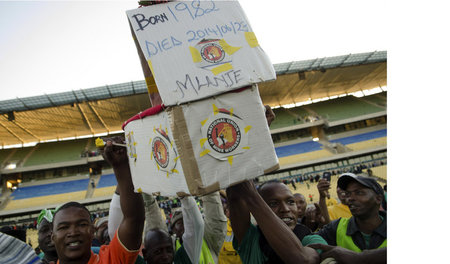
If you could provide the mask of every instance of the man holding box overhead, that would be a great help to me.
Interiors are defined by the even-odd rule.
[[[141,244],[144,221],[144,207],[142,197],[139,193],[135,193],[131,177],[126,149],[120,146],[113,146],[112,140],[107,140],[103,153],[104,158],[112,165],[120,190],[120,201],[124,217],[114,237],[109,245],[102,246],[98,255],[93,253],[91,249],[92,241],[95,230],[91,218],[89,210],[82,205],[76,202],[69,202],[58,208],[54,215],[52,239],[55,245],[59,258],[58,263],[64,264],[71,263],[134,263],[138,255]]]

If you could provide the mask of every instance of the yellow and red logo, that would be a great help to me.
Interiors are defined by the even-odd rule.
[[[200,156],[201,157],[207,154],[219,160],[227,160],[232,166],[234,157],[239,154],[250,148],[248,145],[248,133],[252,126],[246,126],[243,119],[234,113],[233,107],[229,109],[223,108],[219,108],[213,104],[213,113],[206,119],[201,122],[202,128],[201,126],[202,137],[200,140],[200,145],[202,149]]]

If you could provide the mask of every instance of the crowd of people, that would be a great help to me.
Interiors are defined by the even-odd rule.
[[[114,146],[113,142],[124,143],[124,138],[109,138],[101,152],[105,160],[111,164],[118,183],[111,201],[108,216],[99,215],[95,218],[84,205],[77,202],[70,202],[54,209],[43,209],[36,220],[38,235],[39,253],[19,239],[4,233],[0,233],[0,249],[1,259],[8,259],[7,263],[195,263],[209,264],[218,263],[387,263],[386,203],[385,192],[373,177],[347,172],[338,176],[336,192],[339,202],[328,204],[331,190],[330,179],[332,173],[323,176],[316,184],[320,202],[309,205],[304,195],[292,192],[285,183],[277,180],[268,181],[260,184],[253,180],[243,182],[201,197],[183,196],[163,200],[159,197],[143,193],[135,193],[125,148]],[[9,250],[12,244],[21,251]],[[165,221],[161,209],[166,216]]]

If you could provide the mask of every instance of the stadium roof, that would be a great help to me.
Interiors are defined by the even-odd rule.
[[[145,81],[138,81],[73,91],[0,101],[0,145],[4,146],[66,138],[88,136],[119,131],[123,122],[133,115],[150,107]],[[283,63],[274,65],[278,78],[274,81],[259,84],[260,94],[263,102],[272,106],[284,105],[370,89],[378,87],[386,86],[387,72],[387,51],[382,51],[371,52]]]

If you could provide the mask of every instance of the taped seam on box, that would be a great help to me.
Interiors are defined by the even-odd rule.
[[[185,178],[189,191],[191,195],[198,195],[201,188],[203,188],[203,185],[199,170],[193,149],[192,143],[189,135],[186,121],[184,117],[183,111],[181,106],[169,107],[167,112],[170,118],[170,125],[173,133],[173,137],[180,157],[179,159],[184,172]]]
[[[198,187],[198,189],[199,195],[205,195],[211,193],[220,189],[220,183],[218,182],[216,182],[210,185],[205,187],[201,186]]]
[[[264,169],[264,174],[266,174],[277,170],[281,167],[280,166],[278,162],[277,164],[265,170]]]

